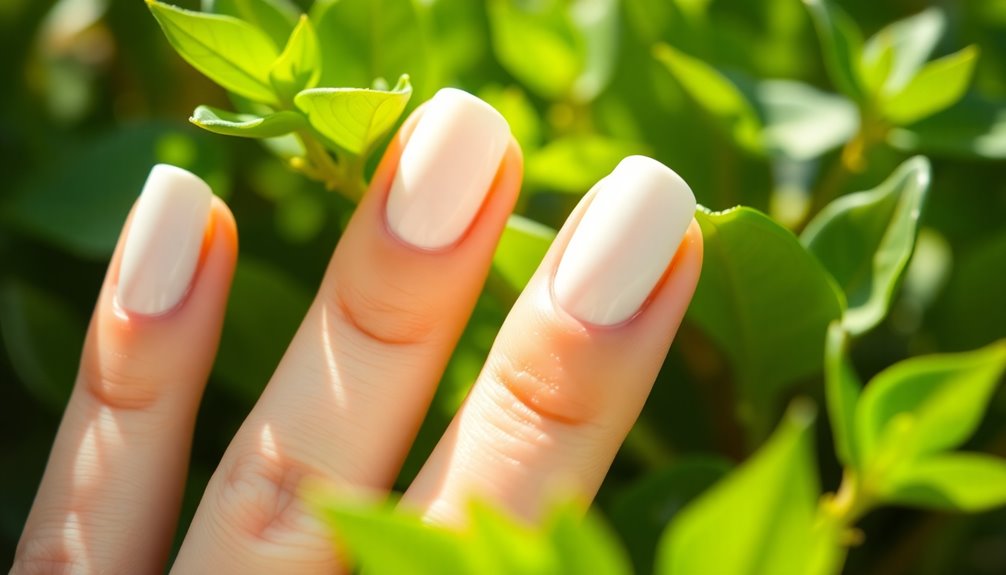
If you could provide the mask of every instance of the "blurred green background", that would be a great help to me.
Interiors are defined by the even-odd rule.
[[[876,187],[913,150],[929,155],[934,177],[914,260],[886,321],[855,344],[852,357],[864,377],[910,355],[977,348],[1006,335],[1006,9],[1003,0],[846,0],[839,3],[868,36],[890,22],[935,6],[942,9],[947,27],[934,52],[937,57],[976,43],[982,51],[968,97],[954,108],[985,126],[980,140],[938,120],[915,131],[930,135],[909,145],[893,137],[869,147],[857,169],[828,176],[842,161],[839,146],[815,144],[815,138],[839,142],[848,125],[803,127],[774,146],[747,145],[653,54],[660,43],[714,66],[757,103],[763,79],[790,79],[834,93],[812,22],[800,0],[616,0],[575,2],[569,31],[539,14],[526,21],[507,2],[344,0],[320,32],[344,64],[323,74],[330,85],[368,87],[374,78],[410,73],[415,89],[410,110],[447,84],[473,91],[504,111],[525,151],[528,171],[517,213],[555,229],[584,191],[628,153],[646,153],[671,166],[690,182],[701,204],[716,210],[744,203],[796,228],[819,196]],[[208,134],[184,121],[198,103],[232,109],[227,94],[176,56],[141,0],[3,0],[0,4],[0,333],[0,568],[8,568],[76,371],[84,330],[122,221],[153,162],[172,162],[202,175],[231,206],[239,225],[241,252],[218,360],[199,415],[182,525],[186,524],[217,461],[260,392],[305,310],[353,205],[292,171],[257,142]],[[685,323],[640,421],[598,495],[598,503],[626,541],[637,567],[647,569],[657,535],[670,516],[757,445],[739,413],[727,357],[691,322]],[[847,573],[989,574],[1006,572],[1006,510],[969,517],[885,508],[864,520],[865,543],[850,552]],[[397,487],[407,486],[467,390],[516,291],[497,269],[454,358]],[[1001,389],[970,447],[1006,456],[1006,394]],[[790,395],[801,394],[822,400],[821,377],[815,372],[779,392],[762,418],[773,425]],[[818,428],[824,489],[838,487],[839,470],[824,422]],[[540,247],[513,237],[506,247],[532,262]],[[767,109],[756,104],[756,113],[768,125]],[[176,4],[198,9],[195,0]]]

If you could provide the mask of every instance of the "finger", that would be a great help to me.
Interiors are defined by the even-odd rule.
[[[266,390],[233,441],[209,485],[175,565],[178,573],[196,573],[207,564],[226,572],[258,573],[331,571],[334,561],[330,540],[297,499],[297,488],[305,478],[315,477],[348,487],[386,489],[391,485],[420,424],[452,350],[470,314],[488,272],[493,252],[517,196],[522,167],[520,153],[503,118],[485,103],[456,89],[440,91],[392,142],[365,198],[361,202],[334,254],[317,297]]]
[[[638,416],[693,293],[699,274],[702,256],[701,234],[693,219],[695,201],[689,188],[676,174],[656,161],[636,156],[627,158],[589,193],[574,212],[503,325],[484,368],[465,403],[404,498],[404,504],[419,510],[432,522],[460,523],[472,497],[497,505],[529,519],[537,518],[551,497],[579,496],[586,503],[593,498],[620,444]]]
[[[236,232],[231,214],[199,178],[178,168],[162,165],[153,168],[113,256],[86,338],[79,374],[50,455],[50,459],[18,547],[13,573],[155,573],[163,570],[176,525],[196,410],[215,354],[236,256]]]

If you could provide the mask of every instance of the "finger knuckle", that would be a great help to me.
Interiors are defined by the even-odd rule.
[[[229,529],[236,529],[252,538],[268,540],[278,538],[281,534],[295,531],[305,512],[296,492],[304,474],[297,466],[260,449],[251,449],[237,456],[227,469],[217,499],[217,518]]]
[[[131,410],[141,410],[151,407],[161,398],[168,382],[163,381],[163,377],[155,367],[128,353],[122,353],[94,351],[85,353],[81,368],[82,385],[100,403],[111,408]]]
[[[365,291],[342,282],[337,282],[335,287],[331,292],[329,306],[339,322],[347,326],[365,340],[383,345],[402,346],[421,344],[430,340],[438,324],[437,315],[406,291],[388,286],[386,290],[376,290],[381,293]],[[388,290],[399,290],[395,297],[389,297]]]
[[[509,405],[501,406],[520,419],[526,420],[528,414],[545,422],[553,422],[568,426],[579,427],[591,425],[597,419],[598,407],[588,393],[584,393],[563,366],[561,358],[551,354],[547,359],[539,358],[517,358],[502,356],[491,359],[486,367],[488,377],[493,384],[507,393],[498,395],[502,398],[509,397],[516,401],[503,401]]]

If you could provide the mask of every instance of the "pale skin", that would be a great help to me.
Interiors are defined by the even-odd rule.
[[[331,573],[341,569],[328,533],[302,503],[302,486],[315,480],[367,494],[389,491],[483,285],[497,243],[517,197],[522,176],[522,155],[512,140],[477,216],[457,243],[437,251],[418,250],[397,239],[386,226],[384,206],[401,153],[423,110],[418,110],[393,139],[330,262],[314,302],[259,401],[233,439],[208,486],[171,571],[175,573]],[[122,240],[112,258],[88,332],[78,376],[19,546],[13,573],[163,573],[176,529],[197,408],[214,360],[238,249],[236,224],[226,204],[214,198],[196,273],[185,299],[167,314],[135,318],[118,307],[115,296],[122,254]],[[585,506],[593,498],[628,430],[638,416],[694,292],[702,261],[702,237],[694,219],[665,273],[637,315],[615,326],[594,326],[573,318],[556,304],[551,284],[560,258],[592,197],[588,195],[571,215],[507,319],[469,396],[401,503],[435,524],[459,525],[470,500],[476,497],[534,522],[558,490],[577,494]]]

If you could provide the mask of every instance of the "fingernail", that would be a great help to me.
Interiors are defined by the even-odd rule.
[[[641,156],[631,156],[624,159],[611,173],[596,184],[594,197],[574,232],[560,261],[553,283],[555,298],[563,309],[581,321],[599,325],[614,325],[628,320],[639,311],[670,263],[694,215],[696,203],[693,193],[685,181],[671,169],[652,159]]]
[[[457,242],[467,230],[481,206],[497,172],[510,139],[509,127],[505,119],[488,104],[472,95],[457,89],[442,89],[429,101],[402,154],[387,202],[386,215],[391,231],[405,242],[422,249],[440,249]]]
[[[125,243],[117,289],[117,299],[120,306],[130,312],[147,315],[157,315],[168,311],[178,305],[187,292],[195,272],[210,211],[212,192],[204,181],[188,171],[170,165],[158,164],[152,169],[143,187]]]

